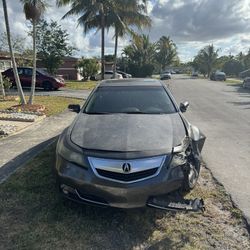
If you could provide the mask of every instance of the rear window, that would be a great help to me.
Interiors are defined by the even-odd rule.
[[[160,86],[153,87],[137,86],[120,86],[118,87],[99,87],[94,93],[88,103],[85,109],[85,113],[92,114],[120,113],[149,114],[167,114],[177,112],[170,98],[164,88]]]

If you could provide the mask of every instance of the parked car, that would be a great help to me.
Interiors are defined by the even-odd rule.
[[[243,87],[246,88],[250,88],[250,77],[246,77],[245,79],[244,77],[243,83]]]
[[[113,77],[113,71],[105,71],[104,75],[104,79],[114,79],[112,78],[117,79],[123,79],[123,76],[120,74],[116,72],[115,75],[115,77]],[[100,73],[95,76],[95,80],[102,80],[101,73]]]
[[[132,75],[122,71],[118,70],[117,69],[117,73],[122,75],[124,79],[125,78],[132,78]]]
[[[40,88],[44,88],[46,90],[56,90],[60,88],[65,86],[64,79],[55,77],[42,70],[37,69],[36,72],[36,87]],[[22,87],[31,87],[32,79],[32,68],[26,67],[18,67],[17,69]],[[2,73],[3,76],[9,78],[13,85],[11,86],[16,86],[13,69],[11,68]]]
[[[146,206],[167,208],[161,202],[161,196],[180,189],[189,191],[195,187],[200,171],[201,157],[200,153],[203,147],[205,137],[199,129],[188,122],[182,113],[186,111],[189,106],[188,102],[181,103],[178,107],[168,88],[160,81],[153,79],[125,79],[123,80],[105,80],[100,83],[82,107],[78,105],[69,105],[69,109],[78,113],[76,119],[61,135],[57,143],[56,154],[55,172],[59,189],[64,197],[77,202],[103,206],[109,206],[123,208],[130,208]]]
[[[198,73],[199,72],[193,71],[191,76],[194,77],[198,77],[199,76]]]
[[[162,73],[161,72],[160,79],[162,80],[166,80],[171,79],[171,73],[167,71]]]
[[[216,71],[218,72],[213,72],[210,76],[210,80],[219,81],[226,81],[226,74],[224,72]]]

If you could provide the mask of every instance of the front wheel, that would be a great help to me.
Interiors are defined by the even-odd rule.
[[[45,91],[49,91],[53,90],[53,86],[52,83],[48,82],[44,82],[43,85],[43,87]]]
[[[196,163],[196,164],[192,161],[188,163],[187,169],[185,169],[184,174],[183,187],[183,191],[189,192],[190,191],[194,188],[198,180],[200,172],[200,163]]]

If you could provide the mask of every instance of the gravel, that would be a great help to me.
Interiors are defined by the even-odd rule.
[[[17,126],[13,125],[1,125],[0,123],[0,137],[8,136],[9,135],[13,133],[17,130]]]
[[[1,112],[0,115],[0,120],[18,121],[29,122],[33,122],[39,117],[38,115],[22,113],[16,112],[10,113],[4,112],[6,113]]]

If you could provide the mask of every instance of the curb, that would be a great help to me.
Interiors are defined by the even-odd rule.
[[[59,135],[56,136],[51,138],[39,144],[19,155],[4,165],[0,168],[0,184],[1,184],[7,180],[8,178],[20,168],[24,166],[29,160],[31,160],[37,155],[41,152],[47,147],[49,146],[56,141],[59,136]]]
[[[243,224],[244,222],[246,227],[246,228],[250,236],[250,218],[242,211],[234,200],[232,196],[226,189],[222,183],[215,177],[212,171],[205,162],[204,166],[210,173],[213,179],[216,184],[222,186],[226,193],[229,197],[233,207],[234,207],[241,211],[242,215]]]

